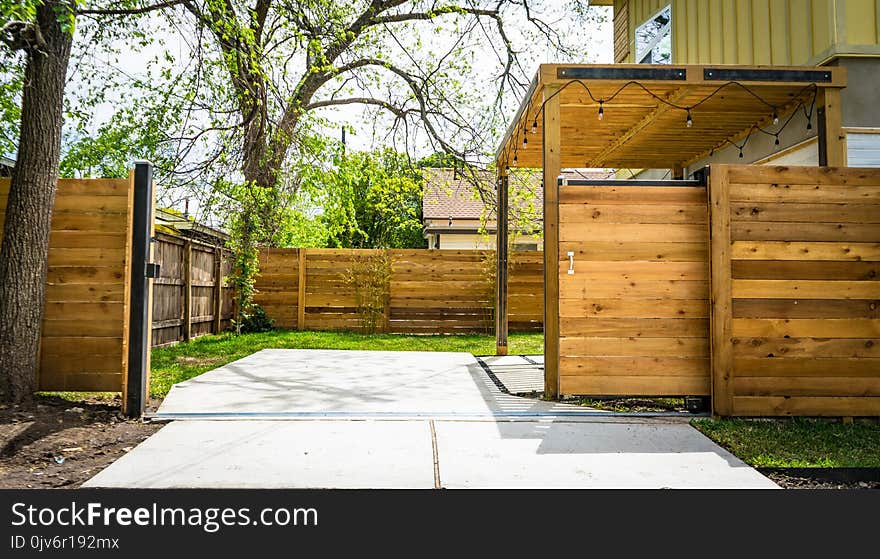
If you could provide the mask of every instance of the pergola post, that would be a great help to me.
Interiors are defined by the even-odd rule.
[[[508,175],[506,164],[498,164],[496,187],[497,194],[496,225],[496,276],[495,309],[496,356],[508,355],[508,223]]]
[[[559,89],[558,84],[544,86],[543,159],[544,272],[544,353],[545,357],[544,380],[544,397],[555,399],[559,397],[559,333],[559,219],[558,178],[561,173],[561,110],[560,95],[555,95]]]
[[[817,127],[819,150],[819,166],[840,167],[847,166],[846,150],[844,141],[845,137],[842,129],[841,92],[840,88],[823,88],[818,91],[817,98]]]

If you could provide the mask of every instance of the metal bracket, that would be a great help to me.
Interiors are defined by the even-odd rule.
[[[704,69],[704,81],[752,81],[775,82],[822,83],[828,83],[832,81],[832,72],[825,70],[785,70],[769,68],[746,69],[713,67]]]
[[[683,81],[687,79],[687,70],[683,68],[666,68],[647,65],[641,66],[609,67],[557,67],[557,79],[620,80],[668,80]]]

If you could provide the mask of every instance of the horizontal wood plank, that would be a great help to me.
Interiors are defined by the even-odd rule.
[[[880,243],[805,242],[761,241],[734,241],[731,246],[731,259],[736,260],[820,260],[843,261],[880,261]]]
[[[647,338],[675,338],[679,337],[698,338],[707,338],[709,331],[708,319],[616,319],[594,318],[573,318],[561,317],[560,322],[561,335],[565,337],[624,337]]]
[[[759,337],[755,338],[736,338],[732,339],[734,357],[806,358],[824,358],[828,357],[857,358],[880,358],[880,338],[827,339],[807,338],[776,338]]]
[[[873,338],[880,337],[880,319],[768,319],[732,318],[732,337],[786,337],[845,338]]]
[[[708,318],[709,301],[705,299],[671,299],[665,298],[643,299],[604,299],[582,298],[565,298],[560,300],[560,316],[567,317],[640,318]]]
[[[665,376],[643,377],[629,377],[577,376],[560,375],[560,392],[567,395],[602,396],[681,396],[690,395],[697,396],[709,394],[709,376],[699,377],[685,377]]]
[[[770,396],[734,396],[734,415],[743,416],[880,416],[880,398],[874,397],[808,397]]]
[[[880,299],[880,281],[856,281],[842,280],[836,281],[814,280],[756,280],[734,279],[732,283],[732,298],[737,299],[874,299]]]
[[[880,300],[810,299],[734,299],[732,306],[733,316],[737,318],[802,318],[806,319],[831,318],[880,318]]]
[[[560,342],[560,354],[567,357],[592,356],[653,357],[709,358],[709,347],[707,338],[674,338],[598,337],[561,337]]]

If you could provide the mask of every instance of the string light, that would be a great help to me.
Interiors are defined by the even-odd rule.
[[[771,103],[741,83],[733,81],[722,84],[711,93],[701,100],[690,106],[680,106],[655,93],[638,81],[630,81],[622,85],[612,95],[598,100],[587,85],[581,80],[572,80],[565,84],[541,104],[532,123],[531,130],[533,134],[537,134],[537,118],[544,110],[547,103],[571,85],[576,84],[580,85],[594,102],[598,103],[598,120],[602,121],[604,117],[604,104],[614,99],[628,87],[633,86],[640,88],[651,97],[672,108],[686,112],[686,126],[690,129],[693,125],[692,110],[700,106],[729,87],[735,86],[740,88],[763,104],[772,109],[772,123],[777,126],[780,122],[778,106]],[[775,145],[780,145],[779,135],[790,123],[798,109],[802,109],[807,121],[807,130],[812,130],[812,112],[815,105],[819,87],[815,83],[807,85],[793,96],[796,100],[812,88],[813,98],[808,113],[806,101],[802,100],[783,124],[781,129],[774,132],[767,131],[756,125],[752,125],[749,135],[755,131],[774,136]],[[739,149],[738,158],[744,158],[744,148],[750,136],[747,136],[742,145],[738,145],[728,140],[723,141]],[[513,164],[518,166],[518,155],[514,152]],[[523,149],[527,148],[528,140],[524,136],[523,141]],[[713,157],[715,153],[715,148],[711,148],[709,156]],[[527,107],[526,113],[530,112]]]

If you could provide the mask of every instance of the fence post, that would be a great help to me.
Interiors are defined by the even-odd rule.
[[[387,258],[387,261],[390,268],[390,272],[385,287],[384,305],[383,314],[383,332],[388,334],[391,330],[391,325],[390,321],[391,315],[391,286],[393,278],[393,259],[389,251],[385,250],[384,253]]]
[[[183,340],[188,342],[191,338],[192,314],[192,240],[186,239],[184,246],[184,286],[183,309]]]
[[[726,416],[732,414],[732,368],[733,364],[731,339],[732,327],[731,274],[731,242],[729,176],[727,167],[712,165],[708,185],[709,197],[710,247],[710,278],[711,300],[710,325],[710,378],[713,415]]]
[[[298,291],[297,308],[298,312],[297,317],[297,330],[305,330],[306,284],[306,248],[298,248]]]
[[[218,335],[221,331],[222,317],[222,269],[223,251],[219,247],[215,249],[214,275],[214,299],[213,312],[214,316],[213,325],[213,333]]]
[[[150,264],[153,220],[153,170],[150,162],[137,162],[135,166],[131,253],[129,319],[128,362],[124,408],[126,415],[131,418],[139,417],[144,413],[147,396],[149,368],[150,318],[150,278],[159,275],[155,264]]]

